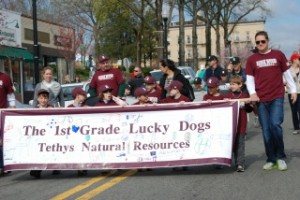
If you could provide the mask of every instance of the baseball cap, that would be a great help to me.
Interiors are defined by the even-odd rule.
[[[218,57],[214,55],[210,55],[207,60],[209,62],[214,60],[218,61]]]
[[[300,58],[300,54],[296,53],[293,53],[290,58],[291,62],[292,61],[296,59],[299,59]]]
[[[144,80],[145,83],[148,84],[155,84],[156,82],[155,78],[154,78],[151,76],[147,76]]]
[[[77,95],[81,95],[86,96],[87,95],[86,91],[84,91],[81,87],[77,86],[79,87],[75,87],[72,92],[73,99],[74,97],[75,99]]]
[[[40,94],[47,94],[49,97],[49,91],[45,89],[40,89],[37,93],[38,97]]]
[[[222,69],[221,74],[221,76],[227,76],[227,71],[224,69]]]
[[[168,85],[168,90],[175,89],[181,90],[183,86],[183,85],[180,81],[176,80],[173,80],[169,86]]]
[[[134,96],[137,97],[144,95],[147,95],[149,92],[145,89],[147,88],[141,87],[137,88],[134,92]]]
[[[103,92],[107,91],[111,91],[114,89],[108,85],[101,85],[99,88],[99,92],[103,93]]]
[[[210,77],[207,81],[206,85],[208,86],[206,87],[215,87],[219,86],[219,79],[216,77]]]
[[[98,59],[99,63],[101,63],[109,60],[109,57],[108,56],[103,54],[104,55],[100,55]]]
[[[194,84],[201,84],[202,82],[202,81],[200,77],[196,77],[194,80]]]
[[[238,57],[231,57],[230,60],[231,65],[232,64],[236,64],[240,63],[240,58]]]

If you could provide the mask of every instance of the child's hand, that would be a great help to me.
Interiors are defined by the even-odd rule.
[[[224,98],[225,101],[229,102],[230,100],[230,98]]]
[[[211,104],[212,102],[212,100],[211,99],[207,99],[207,102]]]

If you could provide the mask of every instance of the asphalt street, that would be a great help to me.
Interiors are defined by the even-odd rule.
[[[259,199],[271,200],[284,199],[295,200],[300,198],[300,144],[300,135],[293,135],[290,107],[287,100],[285,102],[285,119],[283,125],[285,146],[287,157],[288,171],[282,171],[277,170],[269,171],[263,171],[262,167],[266,159],[261,132],[261,128],[255,128],[253,124],[253,113],[250,114],[250,120],[248,124],[248,131],[246,143],[246,171],[242,173],[235,172],[235,167],[226,167],[222,169],[217,169],[213,166],[201,166],[191,167],[186,171],[175,171],[170,168],[159,169],[155,169],[151,171],[130,171],[126,170],[116,171],[104,177],[101,171],[89,171],[88,175],[84,177],[79,177],[76,171],[64,171],[59,175],[52,175],[50,171],[42,173],[42,179],[35,179],[30,176],[28,171],[16,171],[6,176],[0,177],[0,199],[12,200],[19,199],[78,199],[135,200],[181,200],[232,199],[237,200],[244,199],[248,200]]]

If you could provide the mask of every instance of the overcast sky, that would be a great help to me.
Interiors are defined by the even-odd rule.
[[[265,26],[265,30],[268,32],[271,43],[274,48],[280,48],[285,54],[289,58],[293,51],[298,49],[300,44],[300,0],[269,0],[268,6],[272,11],[272,16],[268,16],[266,22]]]

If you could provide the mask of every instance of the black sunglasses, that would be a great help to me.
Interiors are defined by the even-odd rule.
[[[256,45],[259,45],[260,43],[265,44],[266,42],[266,40],[257,40],[259,41],[255,41]]]

